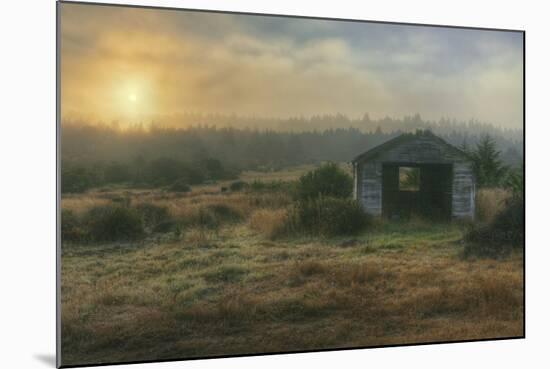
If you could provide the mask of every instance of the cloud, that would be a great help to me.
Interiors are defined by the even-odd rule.
[[[106,120],[133,120],[187,111],[273,116],[307,115],[339,112],[355,116],[368,112],[374,117],[420,114],[427,118],[454,117],[460,119],[474,118],[510,128],[522,128],[522,77],[522,36],[517,33],[316,20],[97,6],[63,3],[61,16],[62,116],[80,116]],[[127,100],[130,93],[139,96],[137,105]]]

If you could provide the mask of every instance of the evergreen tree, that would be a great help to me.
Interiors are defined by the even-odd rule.
[[[497,150],[495,141],[488,135],[484,135],[481,139],[476,148],[470,155],[473,165],[474,174],[475,174],[478,186],[483,187],[496,187],[500,186],[505,178],[509,168],[505,166],[500,159],[500,151]]]

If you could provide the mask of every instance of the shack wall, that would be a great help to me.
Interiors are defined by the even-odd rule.
[[[465,159],[464,155],[458,150],[431,135],[418,135],[413,138],[398,143],[385,149],[380,150],[354,163],[354,174],[355,178],[354,189],[354,196],[361,204],[367,213],[377,216],[381,216],[383,211],[382,200],[387,183],[383,184],[383,165],[388,164],[403,166],[425,164],[452,164],[452,180],[451,217],[456,218],[468,218],[473,219],[475,212],[475,179],[470,165]]]
[[[382,215],[382,168],[381,163],[375,162],[370,163],[366,163],[362,165],[360,171],[362,180],[359,185],[360,191],[360,202],[367,213],[376,216]]]
[[[462,162],[453,164],[453,178],[452,201],[452,214],[453,218],[468,218],[473,219],[475,212],[475,184],[473,172],[469,163]]]

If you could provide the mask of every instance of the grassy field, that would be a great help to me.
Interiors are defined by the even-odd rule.
[[[105,205],[124,194],[133,204],[148,203],[166,207],[174,217],[193,218],[203,209],[223,205],[232,209],[233,219],[210,228],[187,226],[176,232],[155,234],[139,241],[120,243],[64,244],[62,258],[62,356],[64,365],[283,351],[519,336],[523,334],[523,255],[516,253],[502,259],[463,258],[461,241],[464,226],[460,224],[432,224],[417,220],[404,223],[379,222],[357,236],[332,238],[275,236],[291,199],[284,193],[220,193],[220,184],[194,188],[189,194],[176,194],[153,190],[130,190],[94,191],[86,194],[63,196],[62,207],[79,214],[94,206]],[[244,173],[244,179],[295,179],[300,171],[296,170],[284,173]]]

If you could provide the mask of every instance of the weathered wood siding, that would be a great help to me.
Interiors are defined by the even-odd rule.
[[[470,164],[465,162],[458,162],[453,164],[453,177],[452,200],[452,214],[453,218],[468,218],[473,219],[475,211],[475,185],[473,173]]]
[[[366,163],[360,167],[360,171],[362,175],[362,180],[359,185],[360,189],[360,201],[367,213],[376,216],[380,216],[382,213],[382,167],[380,163],[376,162]]]
[[[362,197],[362,182],[363,184],[362,173],[363,173],[362,168],[358,163],[354,163],[354,189],[353,198],[357,200],[361,201]]]

